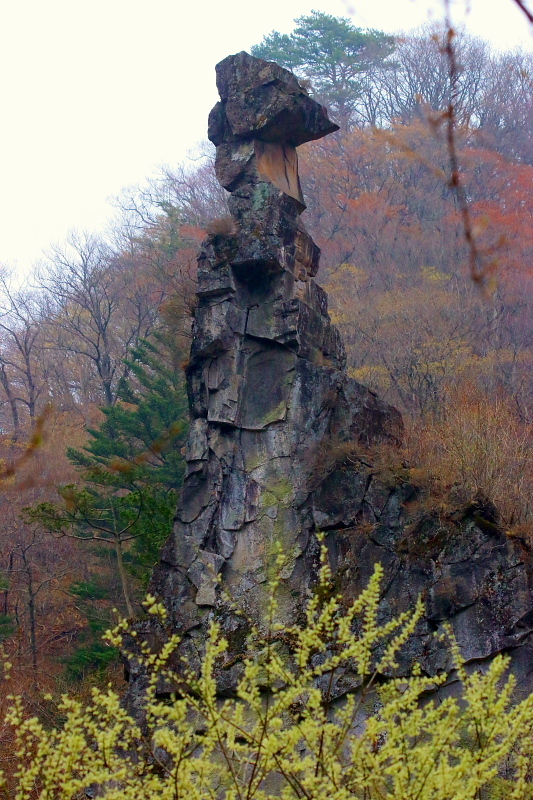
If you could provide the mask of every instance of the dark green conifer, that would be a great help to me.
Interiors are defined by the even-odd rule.
[[[296,19],[296,29],[288,35],[273,31],[259,44],[251,47],[251,54],[257,57],[274,61],[309,80],[318,99],[330,107],[342,127],[348,126],[361,93],[362,82],[378,68],[383,68],[385,59],[395,50],[394,38],[376,30],[365,30],[355,27],[349,19],[337,17],[323,12],[313,11],[308,15]]]
[[[105,665],[110,657],[100,640],[101,632],[109,624],[111,605],[117,602],[115,586],[119,579],[124,608],[129,616],[134,615],[135,588],[144,589],[161,547],[170,533],[185,468],[184,449],[187,430],[188,408],[183,375],[173,367],[173,354],[163,336],[157,336],[133,349],[127,362],[129,377],[120,382],[117,404],[103,408],[104,420],[98,428],[89,429],[90,439],[82,449],[68,448],[68,458],[79,469],[81,482],[58,488],[62,503],[44,503],[25,512],[29,518],[42,524],[55,534],[69,536],[90,542],[93,563],[88,579],[73,583],[70,591],[87,623],[87,629],[80,638],[80,648],[66,661],[70,675],[81,676],[85,668]]]

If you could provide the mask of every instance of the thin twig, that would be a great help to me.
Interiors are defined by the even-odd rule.
[[[470,274],[474,283],[484,286],[487,273],[483,265],[481,255],[475,239],[471,214],[465,189],[461,180],[455,133],[456,133],[457,121],[455,110],[455,102],[458,91],[458,85],[459,71],[453,42],[455,34],[451,19],[450,0],[445,0],[445,11],[446,39],[442,50],[448,61],[448,72],[450,91],[448,108],[444,116],[446,123],[446,136],[450,173],[448,183],[457,200],[465,239],[468,247]]]
[[[533,24],[533,13],[529,11],[525,4],[524,0],[512,0],[519,8],[524,14],[529,22],[529,23]]]

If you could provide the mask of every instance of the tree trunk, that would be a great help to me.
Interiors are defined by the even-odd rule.
[[[32,568],[27,558],[26,551],[22,549],[21,554],[28,581],[28,607],[30,623],[30,645],[32,660],[32,666],[34,673],[37,669],[37,656],[36,635],[35,612],[35,601],[36,593],[34,589]]]
[[[130,596],[127,578],[127,575],[124,564],[123,557],[122,542],[118,536],[115,540],[115,547],[117,558],[117,562],[120,579],[128,617],[134,617],[134,612]]]

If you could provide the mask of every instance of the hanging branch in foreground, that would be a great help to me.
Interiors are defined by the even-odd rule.
[[[12,461],[6,465],[0,465],[0,481],[13,477],[25,463],[27,463],[41,446],[43,442],[45,423],[51,412],[51,407],[49,404],[35,421],[31,437],[26,447],[18,459]]]
[[[459,209],[464,236],[468,248],[470,276],[473,282],[486,290],[489,286],[487,280],[495,265],[494,260],[488,264],[484,264],[481,254],[476,242],[473,222],[465,189],[461,179],[455,136],[457,121],[455,107],[458,94],[458,81],[460,72],[454,45],[455,31],[451,21],[450,0],[445,0],[445,16],[446,36],[442,51],[447,58],[450,93],[448,107],[443,116],[446,123],[446,141],[450,171],[448,184],[456,198]]]
[[[470,275],[473,282],[489,292],[493,289],[493,282],[490,277],[496,266],[495,259],[485,262],[476,241],[474,225],[465,188],[461,179],[455,132],[457,127],[456,104],[458,93],[458,84],[460,73],[460,66],[457,61],[454,40],[456,33],[452,23],[451,16],[450,0],[444,0],[446,36],[442,51],[447,58],[450,92],[448,108],[443,116],[446,121],[446,140],[450,172],[448,184],[457,199],[465,240],[468,246]],[[533,24],[533,13],[529,11],[524,0],[512,0],[526,16],[529,23]]]
[[[512,0],[524,14],[529,22],[529,23],[533,24],[533,15],[526,6],[524,0]]]

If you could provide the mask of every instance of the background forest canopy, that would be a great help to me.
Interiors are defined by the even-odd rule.
[[[427,27],[396,37],[355,28],[350,21],[315,12],[297,20],[293,34],[269,33],[251,52],[293,69],[342,126],[338,134],[300,148],[300,169],[306,203],[305,224],[322,250],[320,281],[328,291],[332,318],[340,328],[347,348],[349,373],[403,411],[407,427],[405,449],[395,457],[443,498],[450,488],[491,493],[508,528],[532,530],[533,510],[529,507],[533,428],[533,317],[531,305],[533,250],[533,55],[524,52],[498,53],[463,30],[454,32],[453,45],[458,68],[451,81],[443,27]],[[21,288],[5,269],[0,278],[0,424],[2,455],[7,468],[1,500],[4,522],[0,536],[0,634],[16,665],[31,664],[31,681],[45,681],[64,666],[50,667],[61,657],[75,678],[110,656],[97,642],[114,606],[129,613],[135,610],[159,546],[168,534],[182,475],[187,412],[183,384],[194,304],[195,256],[202,238],[226,215],[225,194],[213,175],[211,154],[197,166],[169,168],[142,189],[126,191],[120,199],[121,221],[107,238],[77,233],[51,251],[47,263]],[[445,119],[453,104],[455,145],[478,253],[491,284],[490,297],[468,279],[468,254],[456,194],[450,186]],[[22,457],[39,419],[45,435],[30,460]]]

